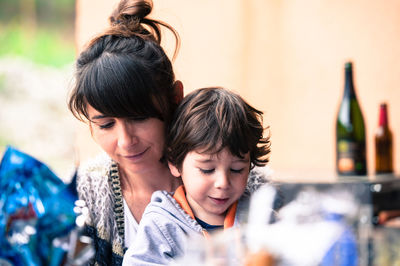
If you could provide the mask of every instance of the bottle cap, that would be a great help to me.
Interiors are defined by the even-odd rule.
[[[379,121],[379,125],[382,126],[386,126],[388,124],[387,111],[387,104],[384,102],[380,104]]]

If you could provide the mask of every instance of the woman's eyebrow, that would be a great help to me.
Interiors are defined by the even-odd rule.
[[[108,116],[102,115],[96,115],[92,117],[91,116],[91,120],[96,119],[108,118],[106,117]]]

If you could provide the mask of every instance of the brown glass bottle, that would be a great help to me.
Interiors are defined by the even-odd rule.
[[[386,103],[382,103],[380,106],[379,117],[379,124],[375,136],[375,170],[376,174],[380,174],[391,173],[393,172],[393,160],[392,155],[393,157],[392,148],[392,134],[389,128],[388,121],[388,112]]]

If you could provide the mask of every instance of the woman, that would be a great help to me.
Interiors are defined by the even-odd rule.
[[[77,118],[88,123],[93,138],[106,154],[97,158],[80,169],[77,187],[80,198],[84,200],[89,210],[89,218],[87,222],[87,233],[94,239],[95,255],[94,262],[106,265],[121,265],[123,255],[135,236],[137,227],[146,206],[155,190],[174,191],[180,184],[180,180],[172,176],[163,158],[165,128],[171,120],[172,115],[183,96],[183,88],[181,82],[175,80],[171,63],[160,45],[161,37],[160,26],[164,26],[173,32],[179,45],[178,35],[172,27],[164,23],[150,19],[148,15],[152,9],[152,3],[144,0],[122,0],[110,18],[111,26],[102,34],[94,38],[80,55],[77,61],[76,84],[69,98],[69,108]]]

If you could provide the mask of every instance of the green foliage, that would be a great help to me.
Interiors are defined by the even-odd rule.
[[[74,18],[75,12],[75,0],[28,0],[32,5],[27,5],[27,0],[0,0],[0,22],[7,23],[14,21],[22,21],[25,19],[20,11],[24,8],[30,7],[31,12],[35,13],[37,20],[37,24],[41,26],[46,25],[52,26],[55,23],[64,27],[68,27],[68,24],[73,25]]]
[[[0,31],[0,56],[9,55],[21,56],[22,57],[27,58],[38,64],[60,67],[72,62],[75,56],[75,50],[72,36],[65,36],[66,33],[49,29],[38,28],[34,33],[27,31],[16,25],[4,26],[4,30]]]
[[[19,10],[18,5],[19,4],[18,1],[2,0],[0,0],[0,20],[3,21],[8,21],[17,14]]]
[[[75,56],[74,43],[73,38],[75,15],[75,0],[0,0],[0,56],[9,55],[14,55],[23,57],[31,60],[35,63],[57,67],[62,66],[73,61]]]
[[[46,25],[50,26],[56,24],[61,25],[65,28],[73,28],[74,24],[75,10],[75,0],[56,0],[58,1],[50,0],[36,0],[36,11],[38,22],[39,24]]]

